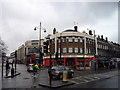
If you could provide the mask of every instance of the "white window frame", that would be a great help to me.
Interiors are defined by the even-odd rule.
[[[63,53],[66,53],[67,52],[67,48],[63,48]]]
[[[91,49],[89,47],[89,55],[91,53]]]
[[[86,48],[86,53],[89,54],[89,50],[90,49]]]
[[[69,38],[68,41],[69,42],[73,42],[73,38]]]
[[[78,53],[78,48],[74,48],[74,52],[77,53]]]
[[[69,48],[68,52],[71,53],[73,53],[73,48]]]
[[[78,39],[81,41],[79,42],[83,42],[83,39],[82,38]]]
[[[80,53],[83,53],[83,48],[80,48]]]
[[[74,42],[78,42],[78,38],[76,38],[75,37]]]
[[[58,39],[58,43],[60,43],[60,39]]]
[[[62,38],[64,39],[61,41],[66,42],[66,38]]]
[[[58,48],[58,53],[60,53],[60,48]]]

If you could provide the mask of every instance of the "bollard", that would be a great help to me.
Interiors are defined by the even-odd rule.
[[[14,68],[12,68],[11,71],[11,76],[14,75]]]
[[[68,72],[67,71],[63,71],[63,82],[67,82],[68,80]]]

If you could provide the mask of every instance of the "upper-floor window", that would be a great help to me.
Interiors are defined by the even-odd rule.
[[[62,41],[65,42],[66,42],[66,38],[63,38]]]
[[[60,43],[60,39],[58,39],[58,43]]]
[[[38,40],[32,40],[32,42],[38,42]]]
[[[84,39],[80,38],[80,42],[83,42],[83,40]]]
[[[58,53],[60,53],[60,48],[58,48]]]
[[[83,48],[80,48],[80,53],[83,53]]]
[[[67,52],[72,53],[73,52],[73,48],[69,48],[69,51]]]
[[[65,48],[63,48],[63,53],[66,53],[67,51],[67,49]]]
[[[73,42],[73,40],[74,39],[70,38],[69,37],[68,42]]]
[[[32,45],[38,45],[38,43],[32,43]]]
[[[91,49],[89,49],[89,55],[91,53]]]
[[[89,49],[87,47],[86,51],[87,55],[89,53]]]
[[[78,54],[78,48],[74,48],[76,54],[77,52]]]
[[[100,45],[101,50],[102,49],[102,45]]]
[[[75,37],[74,42],[78,42],[78,38],[76,38]]]

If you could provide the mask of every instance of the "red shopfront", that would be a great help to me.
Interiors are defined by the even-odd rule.
[[[52,65],[57,65],[61,64],[62,65],[72,67],[70,68],[81,69],[82,71],[82,69],[86,70],[84,69],[91,69],[92,67],[92,60],[94,60],[94,56],[89,56],[91,55],[87,56],[89,55],[82,56],[84,55],[62,55],[61,57],[63,58],[60,60],[55,60],[55,56],[52,56]],[[44,65],[46,66],[50,66],[50,60],[49,55],[48,57],[44,57]]]

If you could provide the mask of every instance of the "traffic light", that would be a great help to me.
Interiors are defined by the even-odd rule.
[[[48,53],[50,53],[50,45],[48,45]]]
[[[45,42],[44,43],[44,53],[48,53],[48,48],[49,42],[47,41]]]

